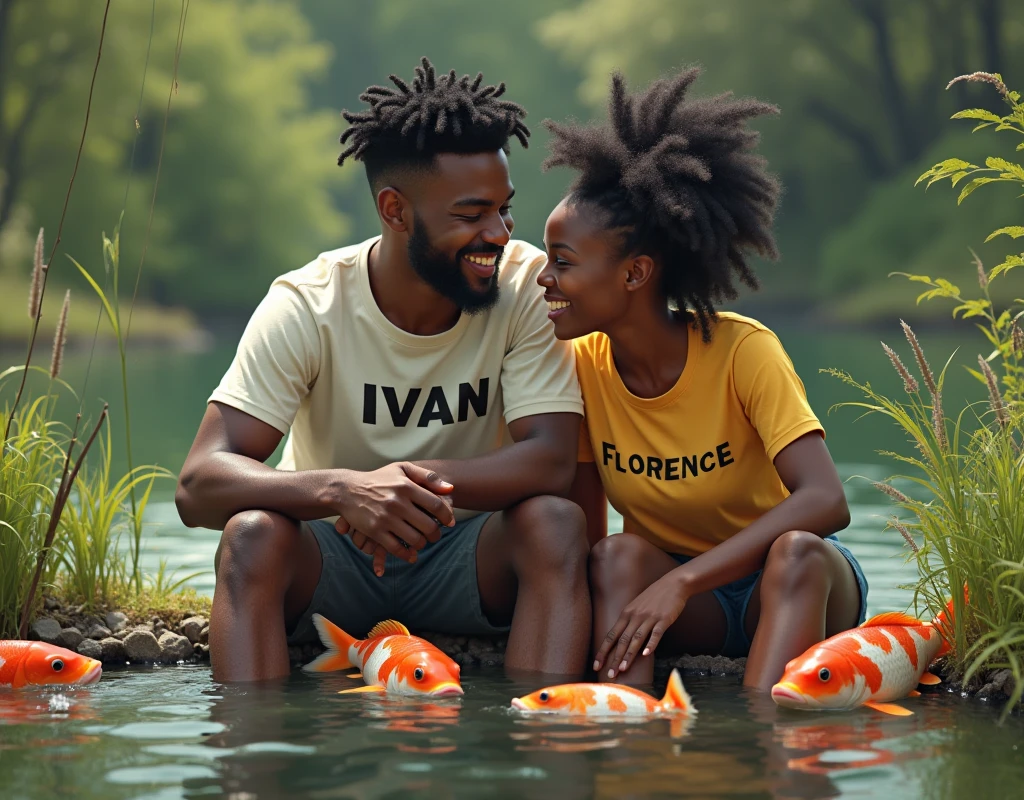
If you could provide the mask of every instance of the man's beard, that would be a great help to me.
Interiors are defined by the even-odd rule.
[[[434,248],[422,224],[415,224],[408,243],[408,258],[416,274],[436,291],[457,306],[461,311],[471,315],[487,311],[497,303],[499,296],[498,271],[503,250],[497,247],[486,250],[464,248],[456,254],[454,261],[443,253]],[[498,254],[495,271],[487,288],[481,291],[472,288],[462,270],[462,257],[470,254]]]

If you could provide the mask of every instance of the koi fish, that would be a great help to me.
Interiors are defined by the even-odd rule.
[[[693,716],[697,713],[685,688],[678,670],[673,669],[664,697],[660,700],[634,688],[622,685],[602,683],[577,683],[547,687],[521,698],[512,698],[511,708],[524,712],[609,717],[621,716],[627,717],[667,715],[678,716]]]
[[[0,687],[21,688],[25,686],[88,684],[96,683],[101,678],[102,666],[100,662],[67,649],[38,641],[0,640]]]
[[[818,644],[788,663],[781,679],[770,691],[776,705],[800,710],[849,710],[863,705],[884,713],[900,716],[913,715],[911,711],[889,701],[918,696],[917,685],[936,685],[942,680],[927,670],[936,658],[948,652],[949,647],[941,633],[946,625],[946,612],[940,613],[933,622],[925,622],[900,612],[890,612],[875,616],[858,627],[838,634]],[[946,609],[952,616],[952,601]]]
[[[408,695],[427,695],[435,697],[462,695],[459,665],[434,645],[418,637],[412,636],[405,626],[393,619],[378,623],[362,641],[351,636],[319,614],[314,614],[312,620],[327,651],[302,668],[309,672],[326,672],[350,668],[355,664],[361,671],[348,677],[361,677],[367,682],[366,686],[340,691],[341,694],[357,692],[383,692]]]

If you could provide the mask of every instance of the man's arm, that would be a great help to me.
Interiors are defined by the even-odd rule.
[[[231,516],[248,509],[276,511],[297,520],[310,520],[339,514],[357,529],[370,533],[389,551],[409,561],[415,556],[401,544],[395,534],[414,547],[440,536],[437,523],[454,524],[451,505],[438,495],[451,491],[435,474],[411,464],[393,464],[369,473],[337,469],[290,472],[278,470],[263,463],[274,452],[282,436],[278,430],[237,409],[216,402],[210,403],[181,473],[175,499],[181,520],[189,527],[207,527],[221,531]]]
[[[493,511],[505,509],[531,496],[549,494],[564,496],[569,492],[575,472],[580,416],[572,413],[550,413],[522,417],[507,425],[514,444],[481,456],[460,460],[435,460],[414,462],[420,466],[435,473],[454,487],[451,497],[455,507],[483,511]]]

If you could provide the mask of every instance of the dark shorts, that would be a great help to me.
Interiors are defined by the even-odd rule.
[[[748,655],[751,644],[750,639],[747,635],[744,623],[748,606],[756,582],[763,570],[759,570],[754,573],[713,590],[725,614],[727,625],[727,636],[721,654],[728,657],[735,658]],[[866,619],[868,584],[862,568],[850,550],[834,534],[824,538],[844,556],[852,568],[860,593],[860,605],[857,625]],[[691,556],[676,554],[669,554],[681,564],[691,560]]]
[[[311,618],[313,613],[319,613],[353,636],[362,637],[378,622],[393,618],[412,630],[467,635],[489,635],[507,632],[509,628],[492,625],[482,610],[477,578],[476,561],[477,544],[482,527],[490,515],[484,513],[442,529],[441,539],[419,551],[416,564],[409,564],[391,555],[387,556],[384,576],[377,578],[372,569],[372,558],[355,547],[350,536],[338,534],[331,522],[322,519],[303,524],[315,535],[322,557],[322,573],[310,605],[288,635],[289,644],[318,640]]]

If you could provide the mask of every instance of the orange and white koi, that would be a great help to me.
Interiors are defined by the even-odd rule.
[[[673,670],[664,697],[660,700],[634,688],[622,685],[603,683],[580,683],[560,685],[544,688],[524,697],[511,699],[511,708],[524,712],[609,717],[630,717],[663,715],[684,716],[694,716],[697,712],[677,670]]]
[[[20,688],[27,686],[90,684],[97,682],[101,678],[102,666],[100,662],[67,649],[39,641],[1,640],[0,645],[0,687]]]
[[[357,667],[361,672],[349,677],[362,677],[368,685],[339,693],[366,692],[386,692],[391,694],[424,695],[435,697],[462,695],[459,665],[439,649],[425,640],[411,635],[407,628],[397,621],[390,620],[378,623],[362,641],[351,636],[319,614],[314,614],[312,620],[327,651],[302,668],[307,671],[325,672]]]
[[[781,679],[770,691],[776,705],[800,710],[848,710],[864,705],[891,715],[906,716],[914,713],[890,701],[918,696],[917,685],[936,685],[942,680],[927,671],[934,660],[950,650],[942,634],[946,624],[946,613],[953,614],[951,601],[946,612],[939,614],[933,622],[925,622],[900,612],[883,613],[868,620],[860,626],[829,638],[788,663]]]

